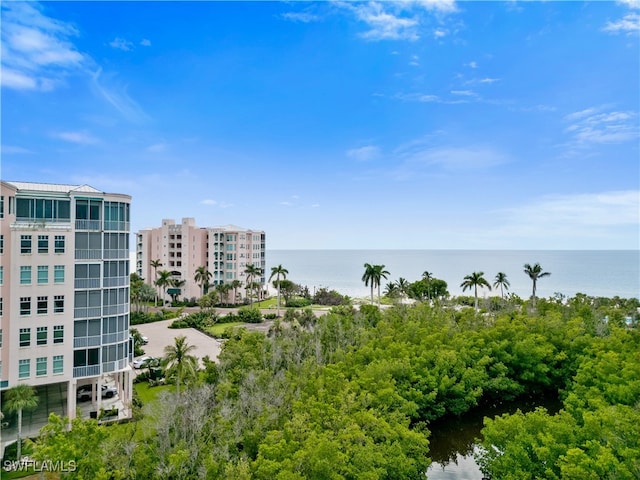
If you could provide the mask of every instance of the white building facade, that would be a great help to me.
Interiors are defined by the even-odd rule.
[[[180,224],[171,219],[163,219],[161,227],[144,229],[136,233],[136,273],[153,287],[158,271],[165,270],[171,272],[171,277],[185,282],[177,295],[181,298],[199,298],[202,294],[201,286],[195,281],[197,269],[204,266],[211,275],[209,282],[212,286],[231,283],[236,279],[244,285],[237,292],[243,292],[248,280],[245,271],[248,265],[253,265],[262,270],[262,275],[250,280],[261,284],[264,289],[266,261],[265,252],[266,236],[264,231],[252,230],[232,225],[217,227],[197,227],[193,218],[183,218]],[[152,267],[153,262],[159,263],[158,267]]]
[[[66,414],[71,418],[76,417],[77,388],[90,386],[93,390],[91,410],[98,411],[102,404],[102,395],[97,395],[103,385],[115,386],[120,406],[119,418],[129,416],[132,394],[132,371],[129,365],[131,345],[129,335],[129,275],[130,195],[105,193],[89,186],[0,181],[0,391],[22,383],[38,387],[61,383],[66,394]]]

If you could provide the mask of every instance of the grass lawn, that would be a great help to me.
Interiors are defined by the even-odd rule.
[[[231,322],[225,323],[215,324],[212,326],[206,328],[206,331],[210,334],[215,337],[220,337],[224,332],[228,328],[232,327],[241,326],[245,324],[241,322]]]
[[[138,395],[141,401],[145,404],[149,403],[155,400],[161,392],[166,391],[172,391],[175,387],[172,385],[162,385],[151,387],[150,388],[147,382],[143,382],[134,384],[134,389]]]
[[[277,304],[277,298],[275,297],[271,297],[271,298],[264,300],[260,302],[254,302],[253,306],[262,309],[276,308]],[[281,301],[283,303],[282,298]]]

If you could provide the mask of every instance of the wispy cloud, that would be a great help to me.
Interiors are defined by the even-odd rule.
[[[150,40],[148,39],[142,39],[139,44],[142,46],[146,47],[150,47],[152,45]]]
[[[90,59],[78,51],[69,39],[78,33],[72,25],[45,16],[41,11],[41,7],[36,2],[2,2],[2,87],[21,90],[51,90],[63,82],[65,75],[75,71],[81,71]]]
[[[133,43],[125,39],[118,37],[115,38],[115,39],[108,43],[111,47],[125,51],[131,51],[133,48]]]
[[[472,61],[464,65],[467,66],[470,68],[474,69],[478,68],[478,63],[476,61]]]
[[[636,139],[640,136],[636,120],[637,114],[630,111],[614,111],[604,112],[599,108],[593,107],[566,115],[564,120],[571,124],[564,130],[572,137],[571,146],[576,147],[582,147],[594,144],[619,143],[631,140]]]
[[[85,131],[67,131],[65,132],[57,132],[52,134],[51,136],[58,139],[63,140],[67,142],[82,145],[92,145],[96,144],[100,142],[96,137]]]
[[[470,90],[452,90],[450,93],[454,95],[462,96],[473,97],[477,96],[478,95],[474,92]]]
[[[292,22],[309,23],[314,22],[319,20],[320,16],[309,13],[303,12],[288,12],[281,15],[285,20],[294,21]]]
[[[351,158],[358,161],[364,162],[373,160],[379,157],[381,152],[378,146],[372,145],[367,145],[359,148],[349,149],[346,153],[347,157]]]
[[[606,23],[602,30],[608,33],[617,34],[624,33],[628,35],[634,34],[640,32],[640,14],[636,13],[628,13],[620,19],[614,21],[610,21]]]
[[[22,147],[9,145],[4,145],[4,143],[1,147],[1,153],[4,155],[9,155],[14,154],[19,155],[26,154],[30,154],[34,153],[33,151]]]
[[[201,205],[212,206],[220,208],[228,208],[233,207],[233,204],[224,202],[219,202],[213,199],[205,199],[199,202]]]
[[[126,85],[119,84],[114,74],[103,74],[102,69],[98,69],[93,75],[92,80],[92,85],[96,93],[128,120],[132,122],[142,122],[146,121],[150,118],[137,103],[129,96]]]

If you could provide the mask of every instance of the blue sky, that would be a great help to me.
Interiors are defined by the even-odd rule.
[[[163,218],[195,217],[199,226],[235,225],[267,231],[268,249],[290,248],[639,249],[640,237],[640,2],[464,2],[422,1],[392,2],[2,2],[2,179],[78,184],[133,195],[132,230],[159,225]]]

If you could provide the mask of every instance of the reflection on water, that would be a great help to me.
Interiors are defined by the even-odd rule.
[[[540,406],[544,407],[552,414],[557,413],[562,406],[560,401],[552,395],[542,397],[530,398],[490,405],[475,409],[460,417],[452,417],[433,422],[429,427],[431,432],[430,439],[430,456],[433,462],[427,471],[428,480],[482,480],[482,474],[474,458],[474,454],[477,450],[477,443],[481,438],[481,432],[484,417],[492,418],[507,413],[515,413],[518,409],[524,412],[529,412]]]

